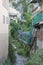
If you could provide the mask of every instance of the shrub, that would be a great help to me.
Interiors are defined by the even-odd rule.
[[[33,55],[35,56],[31,56],[31,59],[28,61],[27,62],[25,65],[43,65],[43,50],[41,50],[37,53]]]
[[[20,27],[18,23],[14,23],[16,22],[12,20],[10,23],[9,28],[9,34],[13,39],[17,39],[18,33],[18,31]]]
[[[7,59],[3,65],[11,65],[10,59]]]
[[[10,38],[9,39],[9,50],[8,48],[9,51],[8,56],[10,59],[11,63],[14,63],[16,59],[15,52],[15,50],[13,46]]]
[[[17,48],[17,49],[22,48],[23,48],[23,47],[22,43],[17,41],[15,44]]]
[[[15,49],[13,48],[12,44],[9,44],[9,56],[11,63],[14,63],[16,59],[15,53]]]
[[[31,55],[30,54],[29,50],[30,52],[30,50],[28,46],[26,45],[22,47],[18,50],[18,54],[28,57],[27,56]]]
[[[14,63],[16,59],[15,52],[15,48],[14,50],[13,44],[15,41],[13,40],[16,40],[18,35],[18,32],[19,28],[20,28],[18,23],[14,23],[16,22],[12,20],[10,23],[9,28],[9,55],[8,53],[11,63]]]

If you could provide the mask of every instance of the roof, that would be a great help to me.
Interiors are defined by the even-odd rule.
[[[41,0],[31,0],[30,3],[39,3],[40,6],[41,4]]]
[[[39,2],[39,4],[41,0],[30,0],[31,3],[35,3]]]
[[[32,21],[32,25],[34,25],[38,23],[42,23],[43,21],[43,13],[39,12],[35,15],[37,16],[34,16],[34,19]]]
[[[38,0],[32,0],[29,2],[34,3],[38,2],[36,1]]]

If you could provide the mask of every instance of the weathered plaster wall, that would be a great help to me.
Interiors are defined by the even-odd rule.
[[[6,19],[10,16],[8,16],[8,12],[7,9],[2,6],[2,0],[0,0],[0,65],[2,65],[2,64],[7,57],[8,53],[8,24],[6,23],[8,20]],[[3,18],[3,16],[5,16],[5,20]],[[5,22],[4,24],[3,22],[4,20]]]
[[[39,49],[43,48],[43,27],[41,27],[37,34],[37,45]]]

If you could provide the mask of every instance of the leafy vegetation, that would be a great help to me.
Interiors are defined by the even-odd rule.
[[[16,8],[20,5],[18,4],[22,4],[22,7],[23,11],[21,16],[25,18],[24,19],[27,21],[25,23],[21,21],[19,21],[21,28],[23,31],[29,31],[31,26],[31,21],[32,19],[31,14],[32,12],[31,11],[33,7],[33,5],[29,5],[30,0],[27,0],[23,1],[25,0],[20,0],[15,6],[15,2],[13,2],[15,8],[16,6]],[[29,8],[29,9],[28,10],[28,8]]]
[[[16,45],[17,49],[17,53],[24,56],[28,57],[30,54],[30,49],[28,45],[23,45],[23,43],[19,41],[18,43],[18,41],[15,43],[13,44]]]
[[[16,60],[15,51],[15,50],[12,44],[13,43],[9,43],[9,57],[12,65]]]
[[[30,26],[32,20],[31,13],[30,12],[26,12],[25,15],[26,23],[27,27],[31,27]]]
[[[9,33],[12,38],[16,39],[18,34],[18,29],[20,28],[19,24],[12,20],[10,23],[9,28],[10,32],[9,30],[10,33]]]
[[[30,54],[30,47],[29,49],[28,45],[23,45],[23,43],[19,41],[20,42],[17,41],[16,43],[15,40],[17,40],[18,34],[18,30],[20,29],[24,31],[29,31],[31,27],[31,20],[32,20],[31,16],[31,12],[29,12],[27,11],[28,7],[29,0],[25,0],[24,2],[24,0],[20,0],[19,5],[21,3],[23,6],[23,12],[22,16],[24,16],[24,18],[26,21],[26,22],[23,26],[24,21],[22,24],[22,19],[20,22],[19,20],[17,24],[16,22],[12,20],[10,23],[9,28],[9,57],[11,61],[11,63],[15,62],[16,57],[15,56],[15,50],[12,45],[14,45],[18,48],[17,49],[18,54],[20,54],[24,56],[29,56]],[[14,7],[15,5],[17,7],[18,4],[15,4],[14,2],[12,3]]]
[[[22,55],[27,57],[30,56],[29,49],[26,48],[26,47],[25,48],[21,48],[18,50],[18,54]],[[26,49],[25,48],[26,48]]]
[[[32,56],[31,57],[29,61],[26,61],[28,62],[24,65],[43,65],[43,49],[41,49],[41,50]]]
[[[10,59],[7,59],[3,65],[11,65]]]
[[[11,63],[14,63],[16,59],[15,52],[15,48],[14,50],[13,43],[15,43],[11,41],[17,39],[18,32],[19,26],[18,24],[13,21],[11,21],[9,27],[9,55],[8,53]]]

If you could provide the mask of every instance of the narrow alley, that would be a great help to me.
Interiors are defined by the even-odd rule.
[[[24,65],[26,63],[27,59],[27,58],[20,55],[16,54],[16,63],[12,65]]]

